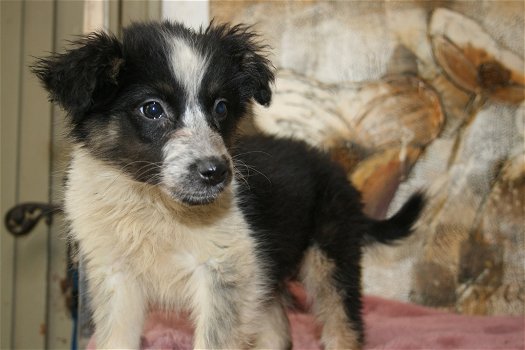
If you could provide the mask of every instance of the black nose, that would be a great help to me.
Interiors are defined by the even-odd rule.
[[[228,177],[230,172],[229,163],[226,159],[222,159],[217,157],[211,157],[209,158],[202,159],[196,162],[197,171],[203,181],[207,184],[213,186],[217,185],[225,181]]]

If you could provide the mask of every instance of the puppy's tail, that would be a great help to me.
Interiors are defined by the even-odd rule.
[[[369,244],[377,242],[385,244],[389,244],[393,243],[397,240],[407,237],[413,232],[413,226],[420,216],[425,204],[425,196],[419,192],[411,196],[408,200],[395,215],[388,219],[373,222],[369,231],[364,236],[364,243]]]

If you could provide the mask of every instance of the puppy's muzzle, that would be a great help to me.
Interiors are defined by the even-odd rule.
[[[216,200],[221,193],[225,190],[232,180],[232,168],[230,158],[226,156],[208,156],[210,157],[199,158],[188,166],[186,174],[177,187],[168,187],[168,190],[174,198],[176,198],[186,204],[191,205],[202,205],[211,203]]]
[[[161,187],[174,199],[190,205],[199,205],[211,203],[217,199],[223,191],[227,189],[233,178],[233,164],[221,137],[205,126],[200,128],[187,128],[177,131],[163,149],[164,157],[162,169]]]

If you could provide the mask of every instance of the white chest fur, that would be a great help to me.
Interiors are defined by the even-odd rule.
[[[171,309],[189,308],[198,284],[210,283],[207,277],[211,274],[226,283],[235,283],[239,280],[256,278],[261,272],[255,253],[255,244],[249,233],[249,229],[238,207],[232,192],[232,186],[211,206],[187,207],[174,202],[156,187],[133,181],[119,170],[96,159],[84,150],[77,148],[74,153],[68,180],[64,209],[71,224],[71,237],[80,243],[80,252],[86,260],[91,289],[103,288],[140,288],[140,294],[146,304],[155,304]]]

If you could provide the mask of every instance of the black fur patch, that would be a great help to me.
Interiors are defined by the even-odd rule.
[[[333,283],[342,296],[350,327],[358,334],[360,343],[364,339],[361,315],[361,268],[360,264],[363,246],[373,240],[385,243],[392,243],[409,235],[412,227],[421,212],[424,202],[422,195],[416,193],[393,218],[382,221],[372,220],[363,214],[360,194],[349,182],[343,169],[329,159],[328,155],[299,141],[262,136],[241,138],[234,151],[237,167],[243,176],[240,180],[241,190],[239,194],[242,209],[252,228],[264,256],[270,259],[269,267],[275,288],[279,288],[281,281],[295,278],[305,251],[309,246],[317,246],[336,266],[331,280],[324,283]]]

